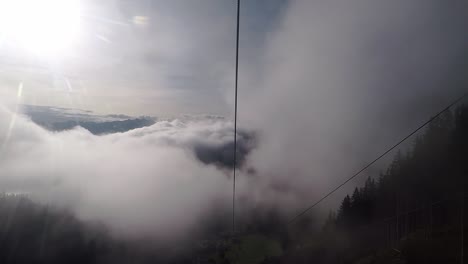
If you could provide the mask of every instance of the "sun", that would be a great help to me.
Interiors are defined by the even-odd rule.
[[[81,8],[78,0],[0,0],[0,41],[8,43],[16,47],[39,56],[50,57],[63,56],[71,52],[71,48],[76,44],[79,39],[81,28]]]

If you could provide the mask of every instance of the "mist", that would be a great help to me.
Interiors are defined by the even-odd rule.
[[[177,120],[158,123],[146,129],[140,129],[129,132],[97,137],[82,128],[61,132],[53,132],[47,131],[21,116],[13,116],[10,112],[2,111],[0,118],[2,133],[1,183],[3,191],[25,193],[44,202],[71,208],[81,219],[98,220],[110,225],[115,232],[125,235],[138,236],[149,235],[161,238],[176,238],[193,230],[195,224],[217,206],[227,206],[226,202],[229,196],[226,192],[230,185],[228,177],[214,166],[207,166],[197,160],[190,147],[199,134],[205,134],[204,140],[215,143],[225,140],[226,136],[213,134],[208,125],[197,123],[183,123]],[[229,124],[218,124],[219,129]]]
[[[239,119],[241,124],[260,133],[259,146],[249,158],[259,173],[295,196],[305,198],[293,205],[297,208],[304,208],[336,186],[463,93],[467,87],[467,52],[468,40],[464,32],[467,25],[467,4],[463,1],[377,1],[358,0],[354,1],[290,1],[278,29],[269,35],[266,46],[257,60],[241,56],[241,79],[239,91]],[[376,176],[385,164],[384,160],[347,186],[338,194],[330,198],[332,204],[368,176]],[[241,37],[241,47],[248,47],[249,40]],[[248,31],[250,25],[245,25],[243,30]],[[320,208],[327,212],[329,205]]]
[[[268,32],[265,43],[255,56],[245,56],[242,49],[249,45],[249,38],[241,38],[239,105],[239,120],[242,130],[252,134],[240,134],[238,191],[237,195],[239,220],[248,219],[248,213],[254,208],[274,208],[286,219],[325,193],[429,117],[466,89],[467,40],[465,36],[467,4],[463,1],[378,1],[357,0],[353,1],[290,1],[277,26]],[[70,208],[80,219],[101,221],[110,227],[115,234],[127,237],[155,237],[167,241],[190,237],[215,217],[219,217],[225,226],[229,226],[232,194],[232,122],[222,119],[189,120],[181,118],[159,121],[153,125],[121,133],[97,136],[80,127],[65,131],[49,131],[11,110],[1,109],[0,114],[0,185],[3,191],[24,193],[44,203]],[[232,104],[232,91],[225,88],[227,105]],[[372,168],[368,175],[376,175],[382,166]],[[353,182],[342,191],[348,191],[357,183]],[[332,204],[342,196],[331,197]],[[250,31],[248,23],[243,30]],[[223,82],[229,77],[221,76]]]

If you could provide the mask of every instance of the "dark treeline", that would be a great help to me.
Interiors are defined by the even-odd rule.
[[[76,219],[73,215],[66,211],[54,209],[34,203],[24,195],[2,194],[0,197],[0,263],[96,263],[99,257],[104,255],[110,245],[108,237],[104,229],[98,226],[86,225]]]
[[[289,249],[284,256],[264,261],[267,263],[420,263],[461,263],[462,245],[466,248],[466,243],[462,244],[463,226],[468,226],[466,206],[468,161],[468,106],[461,106],[452,111],[447,111],[428,125],[425,131],[414,139],[413,144],[405,151],[398,151],[391,163],[385,171],[366,180],[363,186],[355,188],[352,193],[344,197],[338,210],[330,212],[321,232],[303,234]]]
[[[468,169],[468,107],[458,107],[454,112],[447,111],[440,117],[431,122],[424,134],[416,138],[413,145],[409,151],[405,153],[399,151],[395,156],[393,161],[386,171],[380,174],[377,179],[368,178],[363,187],[355,189],[351,196],[347,195],[342,202],[335,219],[338,226],[348,228],[370,223],[375,220],[393,216],[401,212],[407,211],[421,206],[428,205],[437,201],[451,198],[456,194],[462,195],[466,188],[466,177]]]
[[[89,264],[96,263],[173,263],[179,260],[179,256],[171,253],[175,248],[168,249],[160,245],[156,245],[147,241],[134,241],[120,239],[111,235],[107,228],[100,223],[79,220],[75,215],[68,210],[37,203],[22,194],[0,194],[0,263],[10,264],[17,263],[46,264],[61,263],[71,264],[76,263],[85,263]]]

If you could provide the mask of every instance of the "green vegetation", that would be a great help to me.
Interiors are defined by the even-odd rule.
[[[267,259],[273,257],[281,256],[283,253],[283,251],[279,241],[259,234],[255,234],[253,235],[248,235],[242,236],[234,240],[228,248],[220,253],[215,255],[211,258],[213,263],[227,263],[252,264],[261,263]]]

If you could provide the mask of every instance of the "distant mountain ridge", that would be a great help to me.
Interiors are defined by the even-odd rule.
[[[34,123],[48,130],[57,132],[71,130],[77,127],[81,127],[87,130],[94,135],[102,135],[127,132],[135,129],[153,126],[158,122],[163,125],[170,123],[170,127],[176,131],[188,129],[186,125],[179,127],[173,127],[172,121],[181,124],[197,124],[190,127],[194,134],[200,133],[200,129],[204,132],[203,136],[197,137],[189,142],[181,143],[184,148],[189,148],[198,161],[206,165],[213,165],[221,169],[226,169],[231,170],[234,166],[234,151],[233,133],[231,139],[232,127],[225,127],[218,125],[230,122],[223,117],[215,115],[182,115],[175,117],[151,117],[147,116],[135,117],[120,114],[100,115],[95,114],[91,111],[77,109],[42,106],[22,105],[19,112],[28,117]],[[236,166],[240,168],[244,166],[247,156],[257,145],[257,135],[252,131],[240,129],[237,132],[237,161]],[[157,125],[153,133],[161,133]],[[248,173],[253,173],[254,169],[250,169]],[[210,140],[204,137],[215,137]]]
[[[77,109],[64,108],[44,106],[22,105],[20,109],[21,113],[29,117],[33,122],[50,131],[61,131],[70,130],[78,126],[82,127],[96,135],[100,135],[125,132],[131,130],[153,125],[156,121],[156,118],[142,116],[144,117],[133,117],[119,114],[105,115],[95,115],[92,111],[88,111]]]
[[[49,130],[54,131],[60,131],[69,130],[79,126],[89,131],[95,135],[100,135],[125,132],[131,130],[152,125],[156,122],[154,120],[145,118],[137,118],[135,119],[128,119],[120,121],[106,121],[102,122],[84,121],[75,121],[71,120],[67,121],[50,123],[41,123],[40,121],[36,121],[35,123]]]

